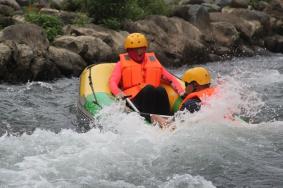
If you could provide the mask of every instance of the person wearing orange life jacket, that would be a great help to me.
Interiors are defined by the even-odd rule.
[[[166,70],[160,63],[153,52],[149,53],[145,53],[148,47],[148,43],[146,37],[140,33],[132,33],[126,37],[124,47],[127,52],[119,55],[120,59],[116,64],[109,81],[109,84],[112,94],[118,97],[130,96],[130,100],[135,104],[139,111],[146,113],[167,115],[171,114],[168,96],[166,90],[160,86],[161,79],[169,82],[174,89],[179,95],[183,95],[185,91],[177,79]],[[146,116],[146,120],[150,120],[150,117]]]
[[[215,94],[217,90],[215,87],[210,87],[211,81],[211,76],[207,69],[203,67],[196,67],[186,71],[181,79],[185,82],[186,90],[187,95],[186,96],[181,103],[179,107],[180,111],[181,110],[187,109],[189,112],[193,113],[200,110],[201,106],[205,103],[205,99]]]

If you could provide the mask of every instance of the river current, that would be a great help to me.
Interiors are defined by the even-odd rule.
[[[19,85],[0,84],[0,187],[23,188],[37,187],[42,188],[64,187],[68,188],[121,187],[133,188],[138,187],[175,188],[250,187],[283,187],[283,69],[283,55],[273,54],[269,56],[258,56],[250,58],[236,58],[229,61],[204,64],[213,74],[214,85],[219,85],[221,97],[212,98],[209,105],[203,108],[199,112],[192,114],[185,112],[177,113],[174,125],[178,128],[174,131],[162,130],[157,127],[150,126],[136,113],[126,114],[120,110],[125,105],[121,102],[103,109],[94,123],[101,125],[103,129],[94,128],[84,133],[79,129],[80,125],[76,115],[76,103],[78,98],[79,78],[62,79],[52,82],[31,82]],[[243,121],[238,120],[234,121],[223,117],[231,111],[237,114]],[[170,71],[179,77],[188,67],[184,66]]]

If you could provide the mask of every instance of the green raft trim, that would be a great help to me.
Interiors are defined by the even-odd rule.
[[[174,113],[178,111],[179,111],[179,107],[181,104],[183,100],[181,97],[178,97],[175,101],[175,103],[173,105],[173,111]]]
[[[101,111],[101,107],[108,106],[112,104],[115,100],[115,98],[111,95],[108,94],[104,92],[95,92],[95,94],[97,101],[98,104],[94,103],[95,99],[93,94],[91,94],[86,97],[86,101],[84,105],[84,108],[93,115],[93,116],[97,114],[100,109]]]

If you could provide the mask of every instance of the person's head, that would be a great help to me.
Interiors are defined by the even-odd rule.
[[[143,34],[139,33],[133,33],[129,35],[128,35],[125,40],[124,47],[127,51],[130,57],[130,58],[139,63],[141,63],[144,59],[146,50],[148,46],[148,43],[146,38]]]
[[[209,72],[206,68],[202,67],[196,67],[194,68],[188,69],[184,74],[182,78],[182,79],[185,83],[186,87],[186,92],[189,93],[202,90],[207,88],[210,87],[211,80],[211,76]]]

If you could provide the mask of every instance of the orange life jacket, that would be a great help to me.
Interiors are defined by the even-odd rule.
[[[214,95],[217,90],[217,88],[213,87],[209,87],[211,88],[207,88],[200,91],[191,93],[188,95],[186,97],[181,103],[179,107],[179,110],[183,105],[184,103],[190,99],[197,98],[201,100],[202,104],[203,104],[204,99],[208,97]]]
[[[123,92],[127,95],[131,95],[131,99],[132,98],[145,86],[149,84],[158,87],[160,84],[162,73],[162,66],[155,56],[154,53],[147,53],[145,54],[145,58],[143,63],[137,63],[129,57],[127,53],[123,54],[120,54],[121,69],[122,75],[122,84]]]

